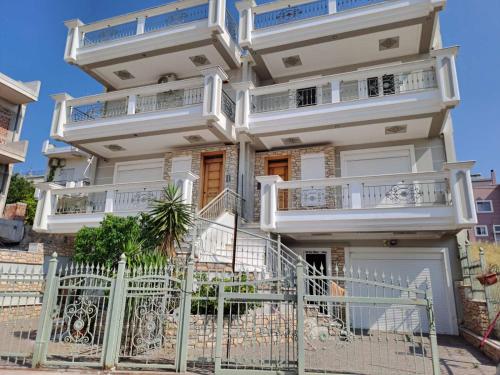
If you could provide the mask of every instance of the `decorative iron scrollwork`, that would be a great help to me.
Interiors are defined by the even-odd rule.
[[[386,192],[385,197],[393,203],[398,204],[414,204],[418,202],[418,200],[422,198],[423,192],[418,185],[412,184],[398,184],[391,187],[389,191]]]
[[[67,305],[64,311],[63,318],[65,330],[62,340],[67,343],[84,344],[92,343],[94,338],[93,331],[93,327],[96,323],[95,320],[97,313],[97,306],[92,302],[90,298],[83,296],[76,298],[73,303]]]

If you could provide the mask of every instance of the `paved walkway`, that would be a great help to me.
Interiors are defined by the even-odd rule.
[[[438,340],[441,360],[441,367],[442,375],[500,375],[500,364],[497,368],[494,363],[478,350],[467,343],[461,338],[454,336],[440,336]],[[49,374],[77,374],[81,375],[85,374],[100,375],[110,374],[117,375],[129,375],[146,374],[150,375],[165,374],[166,372],[126,371],[114,371],[90,370],[86,369],[82,370],[68,369],[45,369],[35,370],[18,367],[11,367],[9,368],[0,368],[0,375],[32,375],[36,374],[40,375]],[[206,372],[200,372],[198,373],[187,373],[190,374],[206,374]]]

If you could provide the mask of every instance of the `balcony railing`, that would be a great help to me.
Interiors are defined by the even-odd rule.
[[[434,225],[440,225],[444,228],[457,229],[466,227],[477,221],[474,205],[470,172],[473,162],[445,163],[442,172],[424,172],[400,174],[284,181],[278,176],[261,176],[257,178],[261,185],[261,227],[265,230],[287,230],[300,231],[307,227],[307,230],[318,230],[320,225],[322,229],[335,230],[343,230],[347,227],[353,230],[369,227],[373,230],[378,230],[380,225],[392,225],[396,226],[408,224],[411,228],[419,228],[426,225],[432,230]]]
[[[226,8],[225,19],[225,27],[231,37],[235,43],[238,43],[239,25],[240,24],[236,21],[234,19],[227,9]]]
[[[298,21],[334,13],[346,11],[352,9],[384,2],[390,0],[338,0],[334,1],[322,0],[306,2],[294,6],[290,3],[283,2],[283,8],[275,9],[269,11],[259,12],[259,6],[252,9],[257,13],[254,18],[254,30],[261,29]],[[278,3],[260,6],[262,10],[266,7],[275,7]]]
[[[278,192],[278,211],[299,210],[347,209],[358,208],[403,207],[450,206],[451,204],[448,182],[445,175],[435,174],[432,180],[416,181],[414,176],[409,175],[402,178],[392,178],[393,182],[385,182],[375,178],[367,178],[365,182],[363,178],[349,179],[343,183],[344,179],[329,179],[315,181],[285,182],[277,184]],[[289,187],[289,185],[301,185],[296,187]]]
[[[183,9],[178,9],[165,13],[142,18],[138,18],[134,21],[124,23],[106,27],[101,29],[91,31],[83,34],[81,46],[84,47],[93,46],[116,40],[122,39],[139,34],[150,33],[170,28],[179,25],[201,20],[208,18],[208,1],[207,3]]]
[[[77,188],[69,188],[57,189],[53,191],[55,203],[53,215],[84,214],[89,214],[109,212],[131,212],[135,213],[149,210],[153,200],[160,199],[163,195],[163,187],[167,183],[162,181],[146,182],[139,184],[124,184],[93,186],[89,186]]]
[[[118,91],[86,97],[74,99],[67,99],[60,105],[65,105],[65,123],[82,123],[104,119],[121,117],[149,112],[170,110],[195,105],[200,105],[203,103],[204,91],[203,83],[201,78],[148,86],[125,90]]]
[[[429,68],[405,72],[395,73],[389,72],[360,79],[347,79],[338,81],[339,98],[335,98],[337,102],[342,102],[395,95],[410,92],[438,88],[434,69]],[[291,89],[284,88],[280,91],[262,95],[254,94],[251,99],[251,113],[260,113],[327,104],[333,103],[332,88],[332,83],[311,80],[311,82],[306,82],[301,86]]]
[[[235,104],[233,100],[229,97],[225,91],[222,91],[222,111],[226,116],[227,118],[233,122],[235,121]]]

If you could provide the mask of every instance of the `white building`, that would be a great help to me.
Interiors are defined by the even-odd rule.
[[[15,163],[24,163],[28,147],[28,141],[20,139],[27,104],[37,101],[40,88],[40,81],[26,82],[20,82],[0,73],[0,217],[3,213]]]
[[[219,208],[231,201],[242,199],[240,226],[254,232],[269,232],[327,274],[333,272],[336,264],[356,269],[375,268],[382,274],[409,275],[412,286],[431,280],[435,298],[438,333],[458,334],[453,281],[459,277],[456,234],[477,222],[469,173],[473,163],[456,161],[451,110],[461,101],[455,64],[458,47],[443,48],[439,28],[439,15],[447,2],[443,0],[279,1],[257,6],[252,0],[238,2],[239,26],[223,0],[195,0],[174,3],[89,24],[76,20],[66,22],[69,31],[64,58],[102,83],[108,92],[76,99],[66,93],[54,95],[55,107],[50,136],[95,156],[95,168],[87,186],[67,187],[52,183],[41,184],[42,194],[35,221],[35,230],[52,233],[74,233],[84,225],[97,225],[106,213],[129,216],[148,208],[147,198],[159,196],[167,182],[181,183],[186,199],[195,205],[203,217],[230,225],[234,222]],[[205,262],[229,262],[225,247],[216,254],[203,247],[198,259]],[[206,226],[200,237],[207,242]]]

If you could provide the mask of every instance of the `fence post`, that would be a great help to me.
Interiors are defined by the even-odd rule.
[[[179,350],[178,352],[177,371],[185,374],[187,367],[187,356],[189,340],[189,328],[191,312],[191,302],[193,290],[194,268],[194,262],[191,256],[188,261],[185,283],[183,291],[184,295],[179,324],[180,328],[178,336],[178,340]]]
[[[224,287],[222,283],[218,283],[218,299],[217,310],[216,333],[215,361],[214,373],[217,374],[221,370],[222,358],[222,345],[224,325]]]
[[[484,290],[486,305],[487,306],[488,318],[490,322],[493,321],[497,313],[492,303],[492,300],[490,292],[491,292],[490,288],[485,283],[484,288]],[[481,270],[482,274],[484,275],[488,273],[488,266],[485,258],[484,249],[480,246],[479,251]]]
[[[429,285],[425,293],[425,298],[427,302],[427,313],[429,325],[429,335],[431,347],[432,365],[433,371],[433,375],[440,375],[439,352],[438,350],[437,337],[433,304],[432,290]]]
[[[45,287],[41,313],[38,324],[37,334],[33,354],[32,367],[40,367],[44,362],[46,358],[47,348],[52,328],[51,315],[55,295],[57,291],[56,278],[56,272],[58,261],[56,252],[54,252],[50,261],[49,264]]]
[[[104,361],[104,366],[106,369],[110,369],[114,367],[118,351],[118,347],[120,343],[121,334],[120,330],[122,315],[121,317],[125,287],[125,275],[126,259],[125,254],[122,254],[119,261],[118,266],[116,279],[114,281],[112,296],[110,302],[111,307],[108,332],[106,340],[106,345],[104,345],[105,354]]]
[[[302,257],[299,258],[296,268],[296,291],[297,303],[296,307],[297,311],[297,371],[298,375],[302,375],[305,374],[305,356],[304,333],[304,309],[305,305],[304,300],[305,291],[304,268]]]

